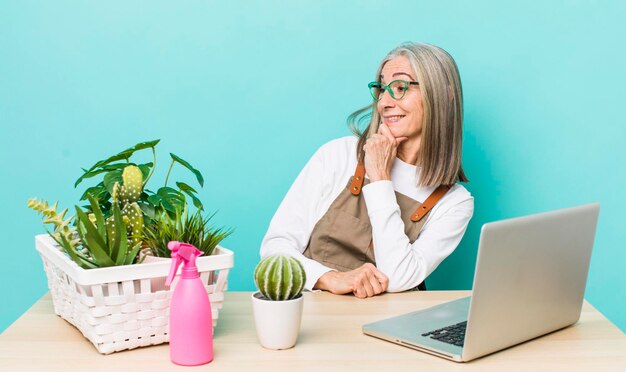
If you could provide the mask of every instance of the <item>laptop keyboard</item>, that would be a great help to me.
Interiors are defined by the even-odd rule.
[[[467,320],[459,323],[449,326],[438,329],[422,334],[422,336],[426,337],[430,336],[431,340],[432,339],[462,347],[464,342]]]

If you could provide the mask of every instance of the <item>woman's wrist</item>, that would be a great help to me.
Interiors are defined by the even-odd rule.
[[[336,272],[334,271],[329,271],[321,275],[312,289],[319,289],[329,291],[331,287],[330,283],[332,279],[331,279]]]
[[[374,182],[384,180],[391,180],[391,178],[389,174],[387,173],[375,173],[373,174],[368,174],[370,182]]]

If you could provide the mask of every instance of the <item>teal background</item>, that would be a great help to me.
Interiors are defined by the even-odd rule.
[[[0,330],[4,330],[47,290],[46,279],[32,237],[44,231],[39,217],[25,206],[27,198],[39,196],[72,208],[85,188],[72,188],[82,168],[140,141],[160,138],[155,186],[163,182],[171,151],[179,155],[202,171],[208,183],[199,193],[209,210],[217,210],[216,222],[237,229],[223,244],[236,252],[236,265],[230,276],[229,290],[253,290],[252,271],[258,259],[258,248],[271,217],[297,173],[321,143],[348,134],[344,118],[370,100],[365,84],[372,80],[379,60],[393,47],[406,40],[431,42],[448,50],[458,61],[465,92],[464,164],[471,181],[467,186],[475,197],[475,215],[460,246],[429,279],[430,289],[470,289],[480,227],[485,222],[595,201],[602,203],[586,298],[620,328],[626,330],[625,218],[626,130],[623,111],[626,57],[625,1],[534,1],[323,1],[296,4],[287,1],[233,2],[201,1],[106,1],[3,1],[0,5],[0,128],[2,210],[0,224],[3,249]],[[179,167],[174,176],[195,186],[195,180]]]

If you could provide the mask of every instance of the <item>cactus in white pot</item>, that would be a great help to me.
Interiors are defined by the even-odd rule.
[[[303,298],[301,294],[306,280],[306,275],[302,264],[295,258],[285,255],[273,255],[262,259],[255,269],[254,278],[259,291],[252,295],[253,309],[258,338],[263,347],[276,350],[287,349],[295,345],[300,328],[303,306]]]
[[[272,301],[282,301],[294,299],[302,292],[306,279],[304,268],[298,260],[292,257],[284,255],[273,255],[267,257],[260,262],[255,269],[254,276],[255,282],[263,296]]]

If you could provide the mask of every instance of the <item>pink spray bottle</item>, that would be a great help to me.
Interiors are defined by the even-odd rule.
[[[180,278],[171,297],[169,318],[170,356],[172,363],[189,366],[206,364],[213,360],[212,312],[208,296],[204,286],[200,278],[196,264],[196,258],[202,254],[196,247],[190,244],[173,241],[168,243],[168,247],[171,251],[172,262],[169,274],[166,280],[166,286],[170,286],[181,263],[184,263]]]

